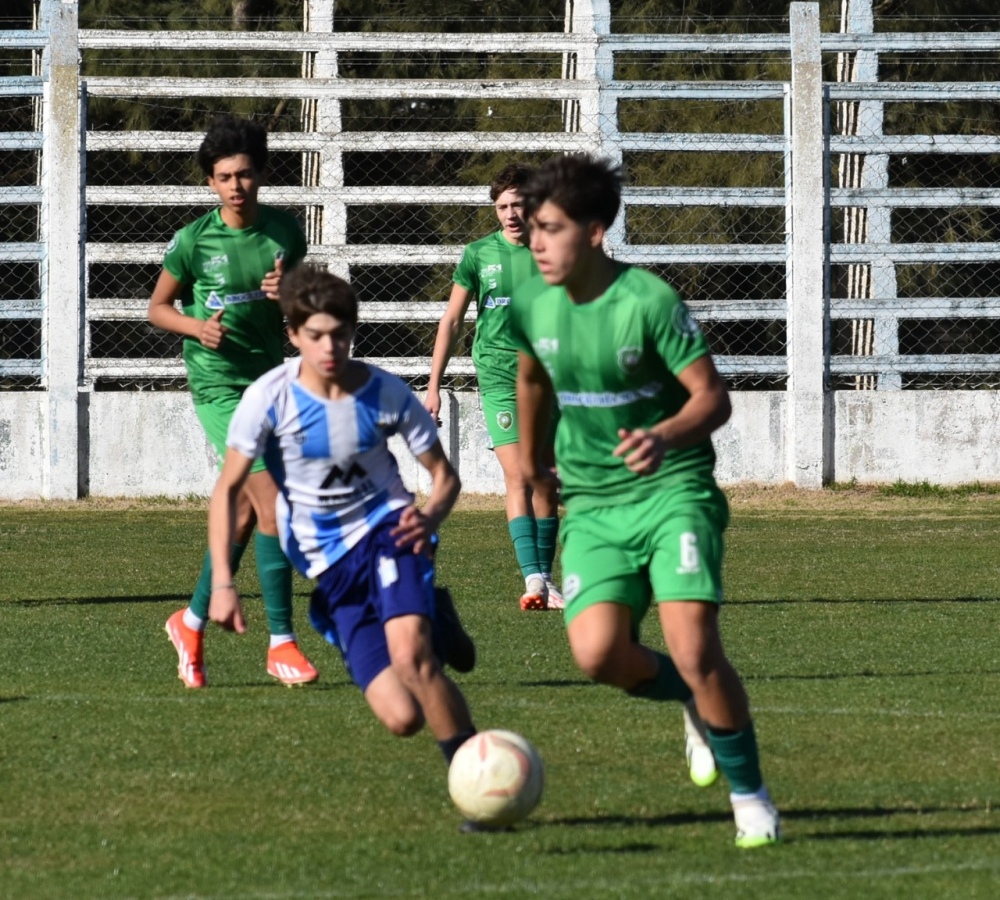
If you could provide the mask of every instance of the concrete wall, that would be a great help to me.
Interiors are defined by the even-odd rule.
[[[959,392],[841,392],[835,395],[834,480],[868,483],[903,481],[951,484],[975,481],[1000,481],[1000,391]],[[81,482],[91,496],[167,496],[208,495],[214,482],[217,461],[194,414],[188,394],[181,392],[99,392],[88,395],[87,414],[81,428]],[[787,393],[750,392],[733,394],[734,415],[715,437],[720,483],[781,483],[793,480],[786,471]],[[44,495],[46,457],[43,448],[48,396],[43,392],[0,392],[0,500],[41,499]],[[441,439],[452,460],[456,461],[467,493],[503,494],[502,474],[491,452],[475,393],[448,395],[442,413]],[[426,477],[398,441],[393,446],[408,485],[426,489]]]

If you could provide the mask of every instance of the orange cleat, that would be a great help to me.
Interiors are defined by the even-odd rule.
[[[207,682],[203,658],[203,633],[193,629],[185,624],[183,619],[184,609],[173,614],[166,622],[165,629],[178,654],[178,676],[187,688],[197,689],[205,687]]]
[[[544,610],[548,608],[548,592],[543,578],[539,575],[532,575],[527,578],[525,591],[520,598],[520,607],[522,611],[537,610]]]
[[[292,686],[315,682],[319,676],[318,672],[300,650],[295,641],[288,641],[276,647],[269,649],[267,657],[267,672],[287,686]]]

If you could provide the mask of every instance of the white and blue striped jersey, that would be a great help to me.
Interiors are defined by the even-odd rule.
[[[389,436],[399,433],[415,457],[427,451],[438,441],[436,425],[406,384],[395,376],[368,364],[369,380],[355,393],[338,400],[327,400],[307,390],[297,381],[302,359],[293,358],[262,376],[247,389],[232,418],[226,445],[249,458],[262,456],[279,489],[277,513],[282,548],[293,565],[307,577],[317,577],[350,550],[387,515],[412,503],[414,498],[402,481],[396,460],[386,446]]]

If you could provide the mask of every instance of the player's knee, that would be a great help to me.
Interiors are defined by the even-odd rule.
[[[578,641],[572,645],[573,656],[579,669],[590,678],[595,681],[606,684],[616,684],[617,659],[612,646],[602,643],[595,643]]]
[[[399,704],[392,708],[381,710],[378,717],[386,727],[395,737],[409,737],[418,733],[424,725],[424,717],[422,711],[418,705],[412,704]]]

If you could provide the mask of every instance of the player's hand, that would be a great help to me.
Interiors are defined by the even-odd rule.
[[[217,350],[223,341],[228,330],[221,322],[225,309],[220,309],[208,319],[202,322],[199,338],[200,343],[208,349]]]
[[[246,630],[246,626],[239,597],[234,586],[214,588],[211,593],[209,608],[209,618],[225,630],[243,634]]]
[[[279,257],[275,259],[274,269],[266,274],[261,283],[261,289],[270,300],[279,300],[280,296],[280,286],[283,274],[283,259]]]
[[[545,466],[539,466],[534,472],[526,473],[525,479],[535,492],[539,492],[544,495],[550,495],[558,497],[561,486],[561,482],[556,469]]]
[[[623,457],[625,465],[633,472],[639,475],[651,475],[659,469],[667,449],[666,441],[652,430],[638,429],[630,431],[626,429],[619,429],[618,436],[621,440],[613,452],[614,457]]]
[[[405,508],[400,515],[399,522],[395,528],[391,530],[390,535],[396,539],[396,547],[404,547],[412,544],[414,554],[429,553],[431,546],[431,541],[434,531],[434,527],[431,521],[420,509],[412,505]]]
[[[434,420],[437,426],[441,426],[440,412],[441,404],[440,392],[436,389],[428,389],[424,402],[424,407]]]

